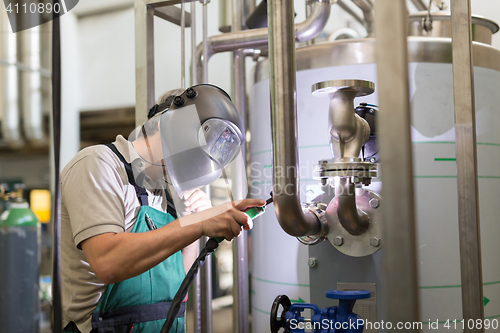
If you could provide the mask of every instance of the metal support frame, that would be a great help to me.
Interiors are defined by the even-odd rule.
[[[154,16],[156,16],[176,24],[180,24],[181,20],[181,10],[177,8],[168,7],[182,2],[179,0],[161,0],[135,0],[134,6],[135,12],[135,40],[136,86],[136,127],[147,120],[147,110],[155,104],[154,91]],[[185,19],[186,26],[190,26],[191,20],[186,12]],[[184,4],[195,0],[183,0]]]
[[[411,125],[407,44],[407,9],[405,0],[376,0],[375,4],[377,40],[376,45],[378,72],[378,85],[380,112],[378,126],[381,162],[384,166],[381,170],[383,184],[382,195],[385,203],[382,207],[384,237],[383,278],[384,320],[394,323],[401,322],[419,322],[418,277],[417,273],[413,174],[411,136]],[[416,332],[419,330],[412,329],[407,332]]]
[[[469,319],[484,320],[482,274],[480,228],[478,189],[478,176],[475,113],[474,76],[472,44],[471,0],[451,0],[453,72],[456,143],[459,227],[463,318],[466,323]],[[464,332],[484,332],[484,325],[481,330],[474,325],[473,329],[466,327]]]

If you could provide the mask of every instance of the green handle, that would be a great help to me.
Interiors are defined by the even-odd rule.
[[[244,212],[253,220],[261,215],[265,212],[265,206],[261,207],[253,207]],[[223,237],[218,237],[214,239],[219,243],[221,243],[221,242],[226,239]],[[240,224],[241,228],[242,227],[244,226]]]

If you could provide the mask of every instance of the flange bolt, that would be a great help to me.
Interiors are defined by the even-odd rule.
[[[338,246],[342,246],[344,242],[343,238],[339,236],[338,236],[336,237],[335,237],[334,241],[334,245]]]
[[[381,242],[381,240],[380,239],[376,237],[372,237],[370,240],[370,245],[374,247],[376,247],[380,246]]]
[[[373,199],[370,199],[369,203],[370,207],[375,208],[379,207],[379,200],[375,198],[371,198]]]
[[[308,266],[312,268],[317,267],[318,263],[316,258],[312,257],[310,258],[309,258],[308,262]]]

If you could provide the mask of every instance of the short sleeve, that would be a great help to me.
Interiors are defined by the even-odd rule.
[[[119,173],[118,166],[105,160],[98,155],[87,155],[78,161],[67,171],[62,180],[61,185],[62,203],[68,215],[75,244],[78,248],[81,242],[94,236],[105,233],[119,233],[125,230],[124,185]]]

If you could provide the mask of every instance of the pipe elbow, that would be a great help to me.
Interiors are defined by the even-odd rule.
[[[341,178],[336,183],[335,192],[336,192],[334,200],[337,200],[337,215],[341,224],[344,228],[347,231],[352,235],[357,236],[363,234],[368,229],[370,222],[368,215],[364,212],[357,209],[356,203],[355,188],[354,184],[350,183],[347,179]]]
[[[304,211],[300,205],[298,198],[294,196],[282,195],[274,195],[274,204],[277,218],[280,225],[285,232],[290,235],[296,237],[316,235],[320,234],[322,229],[321,222],[315,214],[309,211]]]
[[[329,1],[318,1],[312,13],[304,22],[300,23],[295,26],[296,40],[298,42],[306,42],[316,37],[323,30],[327,23],[330,15],[331,6]]]

